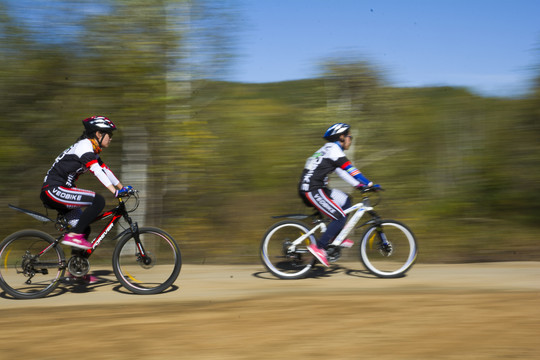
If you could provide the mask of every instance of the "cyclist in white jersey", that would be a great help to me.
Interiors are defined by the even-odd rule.
[[[350,126],[344,123],[336,123],[327,129],[323,137],[328,141],[325,145],[315,152],[306,162],[299,184],[299,194],[307,206],[314,207],[326,216],[334,220],[328,226],[327,230],[317,241],[317,245],[311,244],[308,249],[323,265],[329,266],[326,250],[331,241],[344,227],[346,220],[344,210],[351,206],[351,201],[349,195],[337,189],[331,189],[327,187],[329,175],[335,171],[340,177],[353,186],[357,188],[376,186],[363,175],[347,158],[344,151],[349,149],[353,139],[349,134]],[[346,239],[339,246],[350,248],[353,244],[352,240]]]

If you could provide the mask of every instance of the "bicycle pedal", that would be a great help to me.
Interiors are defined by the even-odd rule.
[[[76,279],[69,276],[65,276],[60,279],[60,281],[61,283],[70,285],[75,283]]]
[[[334,246],[330,245],[326,250],[327,254],[327,258],[329,262],[336,262],[341,256],[341,248],[339,247]]]

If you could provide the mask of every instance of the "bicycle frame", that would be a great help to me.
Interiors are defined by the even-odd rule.
[[[89,257],[96,249],[114,226],[118,223],[121,218],[124,218],[129,225],[129,228],[123,231],[112,239],[113,240],[120,238],[128,232],[132,232],[134,235],[136,245],[143,259],[146,259],[146,254],[140,241],[138,228],[138,224],[132,221],[131,217],[127,213],[125,202],[119,197],[119,203],[116,207],[97,216],[91,223],[92,224],[108,217],[112,217],[97,236],[91,241],[92,248],[85,251]],[[59,241],[61,237],[59,237],[57,241]]]
[[[108,217],[112,217],[110,220],[96,237],[91,241],[92,249],[87,250],[88,255],[92,254],[109,232],[118,222],[123,216],[131,227],[125,230],[113,238],[113,240],[118,238],[124,235],[128,231],[133,231],[137,234],[137,223],[133,224],[130,217],[129,217],[125,208],[125,203],[120,199],[119,205],[115,208],[105,212],[95,218],[91,223],[92,224],[97,222]]]
[[[123,231],[112,239],[113,240],[120,238],[128,232],[133,232],[137,246],[143,258],[145,258],[146,254],[139,238],[138,224],[132,221],[128,211],[126,209],[126,205],[122,198],[118,198],[119,203],[116,207],[97,216],[91,223],[92,224],[104,219],[113,216],[110,220],[95,238],[91,242],[93,248],[86,250],[87,256],[90,256],[100,244],[114,226],[118,223],[121,218],[124,218],[129,225],[129,228]],[[9,205],[10,208],[24,213],[42,222],[55,222],[54,220],[42,214],[33,211],[20,208],[13,205]],[[62,220],[57,219],[56,222],[64,232],[54,242],[38,253],[38,257],[44,254],[52,247],[58,245],[66,232],[66,227]],[[137,204],[133,210],[138,207],[138,198],[136,194],[134,194],[137,199]]]
[[[338,235],[330,245],[337,246],[341,244],[342,242],[356,226],[357,224],[366,212],[371,213],[375,218],[376,214],[373,212],[374,208],[368,204],[370,199],[364,198],[362,202],[356,204],[344,210],[345,214],[349,214],[355,212]],[[318,231],[324,233],[327,229],[326,225],[321,219],[318,224],[305,234],[293,241],[290,247],[291,250],[295,250],[297,246],[301,244],[304,240]],[[362,226],[366,224],[362,224]]]

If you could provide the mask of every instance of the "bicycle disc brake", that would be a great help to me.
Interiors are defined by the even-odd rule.
[[[386,243],[381,242],[379,245],[378,249],[381,254],[382,255],[386,257],[391,256],[393,252],[393,248],[392,243],[387,241]]]
[[[137,261],[142,268],[147,269],[154,267],[155,263],[155,257],[152,256],[152,253],[148,252],[147,251],[144,257],[139,253],[136,254]]]

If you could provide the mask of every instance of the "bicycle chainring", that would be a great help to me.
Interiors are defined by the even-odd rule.
[[[329,262],[336,262],[341,256],[341,247],[337,246],[329,246],[326,251],[327,251],[327,258]]]
[[[88,259],[84,257],[73,255],[69,260],[67,266],[68,271],[74,276],[76,277],[80,277],[84,276],[88,273],[90,268],[90,264]]]

